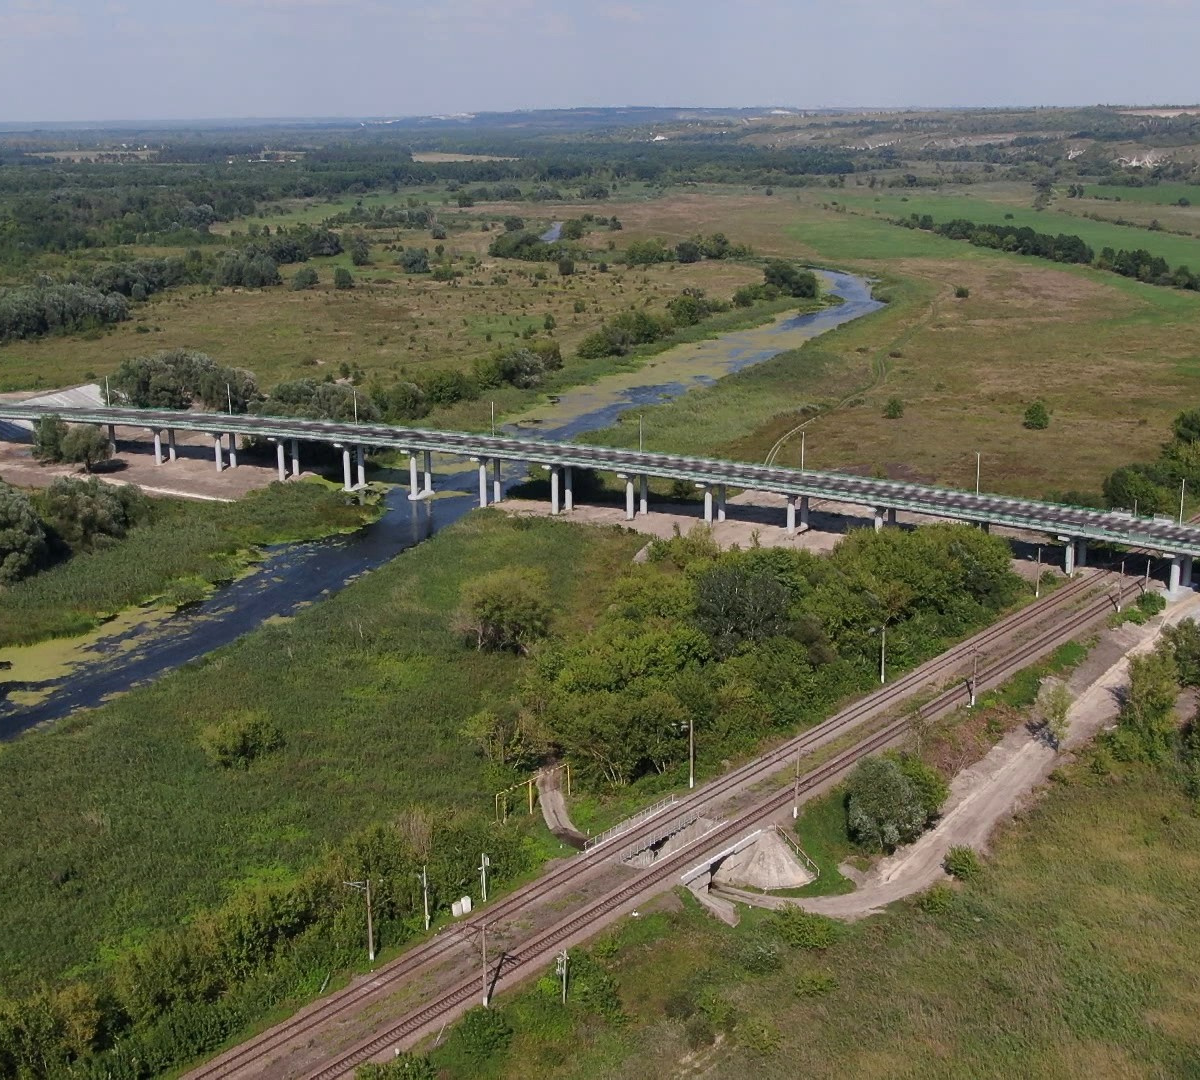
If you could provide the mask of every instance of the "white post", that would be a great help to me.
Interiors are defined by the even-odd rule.
[[[277,454],[277,465],[279,481],[283,482],[287,479],[286,458],[286,452],[284,444],[282,440],[276,442]]]
[[[880,532],[884,526],[884,516],[885,512],[883,508],[876,508],[874,512],[874,528],[876,532]]]
[[[493,501],[497,503],[501,502],[503,497],[503,493],[501,473],[501,460],[498,458],[493,458]]]
[[[415,501],[420,498],[420,494],[418,468],[418,461],[415,453],[410,452],[409,459],[410,485],[410,492],[408,497],[410,501]]]
[[[639,477],[640,513],[645,516],[648,512],[648,478],[644,475]]]
[[[626,499],[626,520],[634,520],[635,516],[634,480],[632,476],[625,477]]]
[[[231,469],[238,467],[237,454],[238,450],[237,439],[237,434],[228,432],[229,448],[229,460]]]
[[[353,489],[351,473],[351,452],[349,446],[343,446],[342,450],[344,477],[344,490],[349,491]]]
[[[717,491],[717,522],[723,522],[726,520],[726,484],[719,484]]]
[[[486,508],[488,505],[488,486],[487,463],[486,459],[475,459],[478,464],[479,492],[479,504],[480,508]]]
[[[564,487],[563,491],[564,499],[564,512],[572,512],[574,508],[573,493],[573,470],[571,466],[566,466],[563,471]]]
[[[154,456],[156,466],[160,466],[163,464],[161,431],[157,430],[153,430]]]
[[[219,433],[213,435],[215,462],[216,471],[221,472],[223,468],[222,443],[221,442],[222,437]]]
[[[168,429],[168,455],[170,463],[177,461],[177,449],[174,429]]]
[[[800,526],[803,531],[809,530],[809,496],[803,495],[800,500]]]
[[[299,449],[299,441],[296,439],[291,439],[292,476],[299,476],[301,471]]]
[[[705,522],[711,525],[713,521],[713,492],[711,486],[706,485],[704,488],[704,518]]]
[[[362,488],[366,487],[365,468],[365,449],[360,443],[356,448],[357,480],[357,487]]]
[[[787,536],[794,536],[796,532],[796,495],[789,495],[787,498]]]
[[[560,467],[557,465],[550,466],[551,495],[551,509],[552,515],[558,515],[560,511]]]
[[[424,477],[424,486],[423,491],[426,496],[431,496],[433,492],[432,451],[426,450],[423,455]]]

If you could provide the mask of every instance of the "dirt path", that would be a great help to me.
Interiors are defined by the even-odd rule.
[[[555,768],[538,772],[536,779],[540,804],[546,825],[557,838],[572,847],[582,850],[586,841],[584,834],[577,829],[570,820],[561,786],[562,769]]]
[[[951,846],[966,845],[981,851],[998,823],[1010,816],[1059,763],[1061,754],[1086,743],[1117,717],[1119,691],[1127,682],[1130,656],[1153,649],[1165,625],[1190,617],[1200,617],[1200,595],[1173,605],[1165,615],[1140,628],[1129,624],[1111,633],[1124,647],[1117,660],[1083,686],[1069,688],[1077,695],[1068,715],[1068,733],[1059,752],[1023,727],[1010,733],[979,762],[955,776],[945,810],[937,826],[914,843],[885,858],[865,874],[851,871],[860,886],[850,894],[792,901],[811,911],[852,920],[873,914],[894,901],[926,889],[946,876],[941,863]]]

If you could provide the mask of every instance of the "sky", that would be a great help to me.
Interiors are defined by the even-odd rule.
[[[0,0],[0,119],[70,121],[271,117],[395,116],[610,105],[823,107],[1081,104],[1193,104],[1200,92],[1195,75],[1200,43],[1200,0],[82,0]]]

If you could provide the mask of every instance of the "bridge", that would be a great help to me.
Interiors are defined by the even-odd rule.
[[[872,507],[876,530],[895,523],[898,510],[987,527],[994,525],[1046,534],[1065,542],[1065,568],[1068,575],[1085,562],[1088,542],[1147,549],[1168,557],[1170,590],[1191,587],[1193,557],[1200,555],[1200,527],[1159,516],[1149,518],[1118,510],[1102,511],[1040,501],[826,471],[799,469],[518,437],[297,418],[107,407],[60,408],[43,405],[0,404],[0,420],[35,422],[50,414],[69,422],[105,425],[114,446],[118,426],[151,432],[156,464],[174,461],[176,430],[206,433],[213,439],[215,468],[237,467],[238,438],[257,437],[275,444],[280,480],[300,472],[300,450],[303,443],[323,443],[342,451],[345,489],[365,486],[365,453],[372,449],[398,450],[409,457],[410,499],[426,498],[433,493],[432,454],[470,459],[478,466],[480,506],[503,498],[500,464],[505,461],[541,466],[549,472],[552,513],[574,507],[573,469],[612,471],[625,482],[626,519],[647,513],[649,477],[690,482],[703,492],[705,521],[724,521],[727,488],[783,495],[786,499],[786,527],[790,535],[807,526],[811,499]]]

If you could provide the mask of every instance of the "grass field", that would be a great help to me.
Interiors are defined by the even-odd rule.
[[[726,928],[686,899],[662,912],[627,922],[593,953],[616,983],[626,1023],[612,1023],[577,1001],[563,1011],[549,994],[532,989],[501,1005],[517,1032],[509,1050],[470,1072],[458,1067],[455,1035],[434,1057],[452,1076],[577,1078],[716,1075],[868,1077],[1193,1076],[1200,1067],[1195,1010],[1200,953],[1194,880],[1200,868],[1200,821],[1177,789],[1146,768],[1103,779],[1080,767],[1000,835],[983,876],[944,898],[940,909],[907,902],[848,931],[845,938],[824,951],[782,949],[779,970],[756,975],[743,964],[747,945],[759,931],[765,913],[750,912],[736,932]]]
[[[0,748],[0,980],[12,991],[71,972],[91,972],[105,955],[217,902],[238,882],[290,876],[330,845],[371,821],[389,821],[413,803],[491,811],[493,791],[484,762],[458,732],[465,718],[491,701],[506,700],[521,665],[513,656],[468,651],[448,627],[463,581],[500,567],[541,567],[549,574],[556,617],[565,628],[591,617],[597,581],[608,580],[643,541],[623,532],[578,529],[558,522],[513,520],[491,512],[476,514],[292,620],[272,624],[142,690]],[[260,715],[281,728],[287,745],[248,772],[212,768],[197,740],[205,725],[248,714]]]

